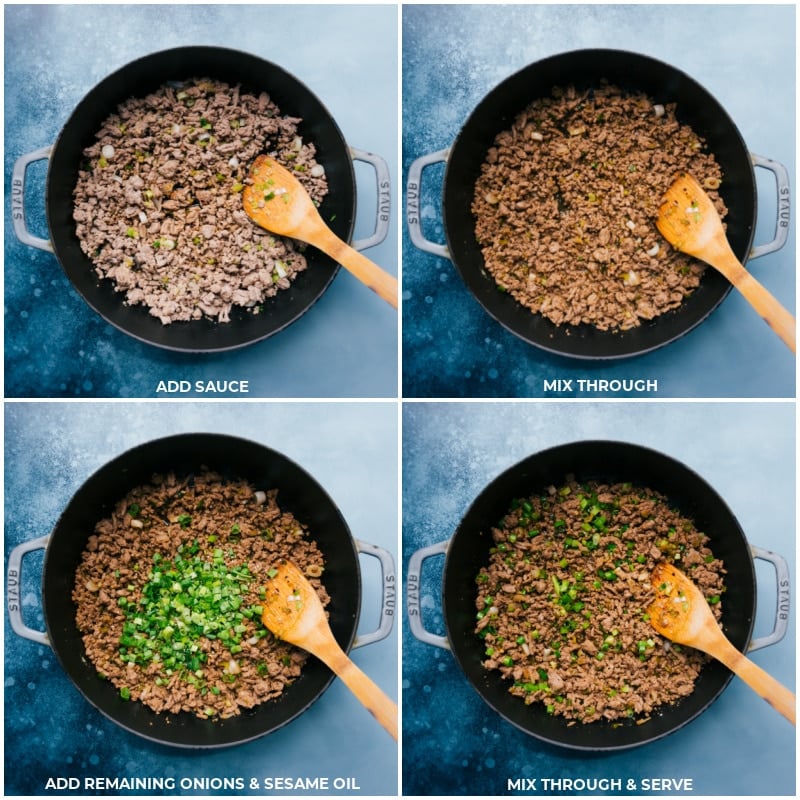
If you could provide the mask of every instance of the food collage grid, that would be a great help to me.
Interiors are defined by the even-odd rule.
[[[4,618],[4,796],[795,796],[797,405],[794,314],[796,303],[796,4],[395,3],[4,4],[4,288],[3,497],[6,611]]]

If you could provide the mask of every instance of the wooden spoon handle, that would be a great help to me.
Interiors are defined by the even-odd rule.
[[[796,352],[795,317],[781,305],[767,289],[759,282],[737,261],[736,268],[732,268],[728,276],[733,284],[760,315],[794,353]]]
[[[313,242],[316,246],[344,267],[358,279],[396,309],[398,305],[398,281],[369,259],[337,237],[331,230],[321,228],[316,230]]]
[[[335,671],[338,676],[392,737],[397,741],[398,735],[398,710],[396,704],[362,671],[351,660],[345,656],[345,660],[336,665]]]
[[[796,699],[793,693],[760,667],[746,657],[726,641],[725,653],[713,654],[718,658],[742,680],[794,725],[796,724]]]

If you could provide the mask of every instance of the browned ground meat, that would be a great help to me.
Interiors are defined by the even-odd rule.
[[[494,543],[489,565],[477,575],[477,622],[475,630],[485,643],[485,669],[499,671],[510,683],[509,691],[528,703],[543,702],[549,713],[585,723],[634,717],[643,721],[660,705],[671,703],[691,693],[706,657],[698,651],[676,645],[659,636],[647,621],[647,610],[654,597],[649,575],[657,561],[673,562],[699,586],[719,619],[723,586],[724,565],[710,552],[705,535],[695,529],[694,523],[674,510],[660,493],[626,484],[577,483],[570,478],[561,486],[517,501],[492,532]]]
[[[97,523],[76,573],[73,597],[77,607],[76,619],[88,656],[100,674],[120,689],[120,696],[144,703],[157,712],[189,712],[204,718],[229,717],[276,697],[297,678],[308,655],[274,638],[261,623],[259,602],[270,571],[283,559],[289,559],[303,570],[326,606],[329,598],[320,580],[324,559],[303,525],[276,505],[277,491],[256,491],[246,481],[228,482],[211,471],[190,477],[154,476],[151,484],[136,488],[117,504],[111,516]]]
[[[689,171],[705,186],[723,218],[727,211],[717,192],[722,172],[700,137],[676,119],[676,103],[661,107],[643,94],[626,94],[613,85],[602,83],[594,90],[578,91],[573,87],[553,89],[552,96],[534,101],[515,120],[511,129],[499,133],[488,153],[475,188],[472,209],[476,219],[476,235],[488,270],[500,288],[532,311],[541,314],[557,325],[587,323],[601,330],[625,330],[677,307],[699,283],[704,266],[671,248],[654,227],[662,197],[678,171]]]
[[[307,267],[302,244],[273,236],[249,220],[242,207],[241,193],[252,160],[265,151],[285,166],[292,168],[317,203],[328,193],[324,168],[315,161],[315,147],[298,136],[299,119],[284,116],[266,93],[255,95],[218,81],[198,79],[164,86],[144,98],[133,98],[121,104],[98,131],[96,142],[84,151],[86,159],[73,194],[77,238],[101,277],[111,279],[130,305],[144,304],[164,324],[207,317],[226,323],[233,305],[257,311],[265,299],[288,287],[296,274]]]

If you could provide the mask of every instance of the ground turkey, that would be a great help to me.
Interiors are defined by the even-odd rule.
[[[628,94],[606,82],[593,89],[555,88],[551,96],[534,101],[517,116],[511,128],[498,133],[482,165],[472,201],[476,236],[486,267],[501,292],[508,292],[520,303],[558,325],[588,324],[605,331],[631,329],[676,307],[698,286],[704,265],[672,249],[654,226],[662,197],[679,171],[692,173],[709,193],[723,218],[727,211],[717,191],[722,181],[721,170],[702,139],[676,117],[676,104],[659,105],[643,94]]]
[[[281,694],[300,674],[306,654],[274,638],[261,623],[259,605],[264,584],[275,565],[287,557],[302,569],[326,606],[329,599],[320,578],[324,572],[323,557],[303,524],[277,506],[277,490],[255,491],[247,481],[228,481],[208,471],[184,479],[173,474],[153,476],[151,483],[134,489],[117,504],[111,516],[99,522],[89,540],[76,574],[72,598],[76,605],[76,622],[89,657],[101,678],[113,682],[124,699],[142,702],[157,712],[188,712],[204,718],[231,717]]]
[[[144,305],[164,324],[206,318],[228,323],[233,306],[258,313],[263,302],[289,286],[298,273],[306,268],[303,244],[271,235],[251,221],[243,209],[241,195],[251,162],[265,152],[293,171],[318,205],[328,191],[324,167],[315,160],[315,146],[298,135],[300,119],[284,116],[266,93],[251,94],[220,81],[199,79],[165,85],[145,97],[126,100],[102,125],[93,144],[86,149],[74,193],[73,216],[80,247],[92,261],[100,278],[110,279],[129,305]]]
[[[706,657],[698,651],[673,644],[657,634],[648,621],[647,609],[655,597],[649,576],[657,561],[672,562],[699,586],[719,619],[723,592],[724,566],[709,549],[706,536],[656,492],[627,483],[608,485],[592,482],[580,484],[568,478],[563,485],[516,501],[492,532],[494,544],[489,562],[477,576],[475,633],[483,640],[485,669],[499,672],[509,683],[509,691],[526,703],[543,703],[549,713],[584,723],[631,718],[643,721],[657,708],[690,694]]]

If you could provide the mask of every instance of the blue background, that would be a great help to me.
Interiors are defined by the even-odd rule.
[[[736,123],[750,151],[783,163],[795,179],[795,5],[607,5],[533,4],[529,5],[446,5],[406,6],[403,10],[403,172],[417,158],[451,146],[470,113],[490,90],[514,72],[549,55],[575,49],[599,47],[626,49],[650,55],[687,72],[713,95]],[[544,378],[657,378],[659,397],[794,397],[794,357],[735,289],[700,327],[671,345],[641,357],[613,362],[574,361],[542,352],[506,331],[488,315],[468,291],[451,261],[417,250],[403,231],[403,395],[409,397],[544,397]],[[795,300],[795,224],[791,223],[788,245],[776,253],[748,262],[748,269],[791,311]],[[442,243],[441,196],[443,164],[424,170],[420,211],[426,239]],[[758,169],[759,203],[755,244],[771,241],[775,225],[775,190],[773,177]]]
[[[5,555],[16,543],[48,533],[77,487],[107,460],[143,440],[179,431],[212,430],[254,438],[285,453],[311,472],[332,495],[357,537],[397,551],[398,413],[403,419],[403,565],[416,549],[449,538],[474,496],[502,470],[536,450],[566,441],[601,436],[647,444],[677,457],[702,474],[729,503],[753,543],[778,551],[795,567],[795,403],[774,403],[407,403],[398,411],[397,314],[343,271],[309,315],[269,341],[218,356],[182,356],[135,342],[97,317],[72,288],[53,255],[21,245],[12,233],[8,203],[4,214],[5,398],[81,399],[80,403],[5,402]],[[5,7],[5,188],[17,156],[53,142],[74,106],[107,74],[143,54],[180,45],[209,44],[241,49],[280,64],[304,82],[327,106],[350,145],[375,152],[389,162],[395,200],[399,181],[415,158],[451,145],[473,107],[507,75],[549,54],[582,47],[621,47],[652,55],[685,70],[713,94],[736,122],[749,148],[795,169],[795,5],[406,5],[379,5],[22,5]],[[504,723],[478,698],[449,653],[414,640],[403,623],[404,794],[503,795],[508,777],[692,777],[695,795],[795,795],[795,731],[736,679],[702,718],[661,742],[613,756],[589,757],[549,748]],[[417,251],[393,216],[388,239],[365,255],[396,272],[398,239],[403,247],[403,392],[406,397],[542,398],[544,378],[657,378],[662,398],[795,398],[795,360],[735,291],[704,324],[683,339],[648,356],[600,365],[551,357],[520,341],[489,318],[464,286],[451,262]],[[15,636],[5,624],[5,794],[39,794],[48,775],[355,775],[364,794],[397,794],[397,749],[338,681],[294,723],[259,741],[202,756],[155,746],[121,731],[83,701],[48,649]],[[266,398],[392,398],[386,403],[104,403],[95,398],[153,398],[158,379],[249,379],[253,395]],[[747,266],[790,309],[795,298],[795,221],[786,248]],[[397,695],[398,644],[395,637],[354,652],[353,659],[391,695]],[[753,656],[755,661],[790,687],[795,684],[795,613],[786,640]],[[426,171],[422,210],[427,237],[444,242],[440,216],[441,167]],[[359,199],[356,239],[370,234],[374,224],[374,174],[356,163]],[[33,232],[46,237],[43,164],[29,169],[28,218]],[[441,633],[439,563],[427,564],[421,595],[428,627]],[[41,556],[27,558],[23,596],[28,624],[43,626],[38,600]],[[776,210],[771,179],[758,170],[760,198],[756,244],[771,238]],[[365,631],[377,615],[380,581],[371,559],[363,559]],[[756,636],[768,630],[774,607],[771,568],[757,565],[761,595]],[[403,156],[398,153],[398,20],[403,16]]]
[[[217,45],[246,51],[284,67],[317,95],[339,126],[348,145],[380,155],[389,163],[394,203],[398,146],[397,55],[397,9],[391,6],[215,5],[154,5],[122,6],[108,5],[6,6],[5,13],[5,186],[8,194],[12,165],[19,156],[53,143],[77,103],[110,72],[143,55],[176,46]],[[5,210],[6,397],[154,397],[160,379],[249,379],[251,395],[261,397],[396,397],[397,391],[398,314],[343,269],[320,301],[291,327],[257,345],[212,356],[174,353],[143,344],[118,331],[93,312],[72,287],[52,254],[20,244],[11,230],[9,202]],[[354,239],[368,237],[374,229],[377,212],[374,170],[356,161],[358,211]],[[47,239],[44,211],[45,163],[28,168],[27,214],[29,231]],[[387,240],[364,253],[389,272],[397,274],[397,217],[393,213]]]
[[[556,444],[587,439],[613,439],[637,443],[669,454],[700,474],[728,504],[751,543],[775,551],[787,559],[793,573],[795,561],[795,409],[793,403],[598,403],[565,401],[530,403],[407,403],[403,410],[403,564],[419,548],[449,540],[473,500],[501,472],[529,455]],[[402,678],[403,714],[403,790],[407,794],[492,796],[506,794],[507,778],[618,778],[639,780],[644,777],[692,778],[694,795],[795,795],[795,729],[738,679],[734,679],[711,707],[683,729],[655,742],[619,753],[595,756],[550,747],[512,727],[486,705],[468,681],[450,652],[414,639],[404,623]],[[752,653],[752,659],[790,689],[795,685],[795,614],[790,615],[788,635],[778,644]],[[441,574],[444,558],[426,560],[419,593],[426,630],[444,635],[441,607]],[[757,561],[759,599],[754,638],[772,631],[775,609],[775,573],[771,566]]]
[[[5,556],[20,542],[49,533],[72,495],[95,470],[117,455],[142,442],[179,432],[211,431],[245,437],[278,450],[309,472],[335,501],[355,538],[384,547],[397,561],[398,477],[397,409],[395,403],[237,403],[159,402],[156,409],[151,403],[9,403],[5,409]],[[397,745],[339,681],[334,681],[320,698],[297,719],[266,737],[224,750],[193,752],[154,744],[122,730],[90,706],[67,677],[50,649],[13,634],[5,617],[5,795],[42,795],[47,777],[68,776],[243,777],[249,787],[249,777],[354,777],[365,795],[397,795]],[[392,698],[397,698],[398,635],[396,630],[385,640],[351,650],[352,660]],[[42,551],[25,556],[21,596],[25,623],[30,627],[44,630],[40,599]],[[376,559],[370,557],[360,558],[363,585],[360,633],[370,633],[378,626],[382,580]],[[237,794],[271,794],[245,789]]]

